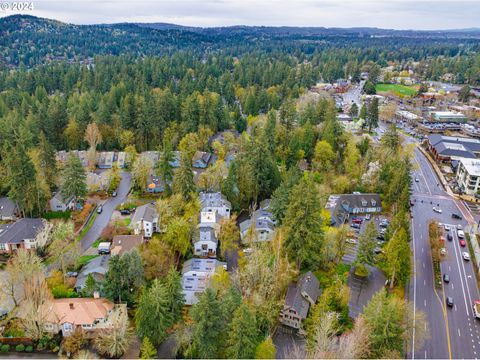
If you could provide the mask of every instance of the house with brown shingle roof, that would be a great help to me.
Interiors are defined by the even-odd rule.
[[[80,328],[90,334],[102,329],[108,329],[112,327],[111,319],[110,317],[115,307],[124,307],[126,312],[126,304],[114,305],[110,300],[103,298],[64,298],[62,299],[55,299],[45,305],[47,309],[44,309],[46,314],[45,325],[45,330],[50,333],[57,333],[61,331],[63,336],[67,336],[72,335],[76,328]]]

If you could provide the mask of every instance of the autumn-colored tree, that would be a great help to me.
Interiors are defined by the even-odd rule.
[[[96,160],[96,150],[97,146],[102,142],[102,136],[100,131],[96,123],[90,123],[87,127],[85,133],[85,139],[89,145],[89,149],[88,153],[89,159],[89,167],[93,169],[95,168]]]

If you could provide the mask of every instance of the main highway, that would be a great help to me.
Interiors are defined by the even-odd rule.
[[[472,309],[473,300],[480,299],[472,262],[463,259],[462,252],[469,252],[468,247],[461,247],[457,230],[459,225],[463,228],[474,220],[465,206],[447,193],[442,187],[433,168],[426,157],[419,149],[415,147],[413,160],[412,207],[411,229],[412,233],[413,273],[409,290],[409,299],[413,304],[414,320],[418,317],[420,311],[425,314],[428,325],[427,329],[418,328],[420,322],[415,324],[411,344],[408,344],[408,354],[412,359],[443,358],[480,358],[480,320],[475,319]],[[441,261],[441,273],[449,275],[450,280],[448,284],[443,282],[436,287],[434,283],[433,268],[428,233],[428,223],[434,219],[451,230],[444,230],[445,240],[450,232],[453,241],[445,241],[446,254]],[[446,297],[451,297],[454,302],[453,307],[446,307]],[[420,332],[429,334],[429,338],[422,344]],[[462,220],[452,219],[453,212],[462,216]],[[433,206],[442,209],[441,213],[433,212]],[[405,138],[406,143],[415,142],[410,138]]]

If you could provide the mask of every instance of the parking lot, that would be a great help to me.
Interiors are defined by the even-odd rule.
[[[350,289],[349,313],[351,317],[356,317],[363,311],[363,307],[370,301],[371,297],[385,285],[386,278],[381,270],[373,266],[367,266],[370,275],[366,277],[359,277],[354,274],[354,268],[351,269],[348,280],[348,285]],[[386,220],[385,218],[380,216],[373,216],[370,220],[366,220],[364,215],[356,218],[362,220],[359,229],[355,228],[351,228],[351,230],[353,237],[348,239],[354,239],[357,243],[352,243],[347,240],[347,249],[345,254],[342,259],[344,263],[352,265],[355,261],[358,249],[358,238],[365,230],[367,224],[372,221],[375,223],[378,231],[386,228],[379,225]],[[377,250],[381,249],[385,243],[380,239],[376,239],[377,243]],[[352,225],[352,219],[348,224]]]

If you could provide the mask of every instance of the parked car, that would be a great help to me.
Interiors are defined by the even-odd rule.
[[[77,272],[70,271],[66,273],[66,276],[69,277],[76,277],[78,276],[78,272]]]
[[[129,209],[123,209],[121,210],[120,211],[121,215],[130,215],[130,213],[131,213]]]
[[[440,253],[443,257],[444,256],[447,254],[447,251],[445,247],[442,247],[440,251]]]
[[[454,303],[453,298],[451,297],[447,297],[446,300],[446,305],[449,307],[453,307]]]
[[[382,248],[379,247],[375,247],[374,249],[374,253],[377,254],[379,254],[383,252]]]
[[[346,242],[350,244],[357,244],[358,241],[357,240],[352,238],[348,238],[347,240],[346,238]]]
[[[350,227],[351,226],[353,228],[360,229],[360,225],[356,223],[351,223]]]
[[[445,231],[450,231],[450,226],[447,224],[445,224],[444,227]]]
[[[352,221],[353,223],[360,224],[362,223],[362,219],[358,218],[354,218]]]
[[[470,254],[467,252],[463,252],[462,255],[464,260],[469,261],[470,259]]]
[[[464,240],[460,240],[459,243],[461,247],[465,247],[466,246],[466,242]]]
[[[419,182],[419,178],[415,178],[415,182]]]
[[[103,205],[99,205],[101,206],[98,206],[97,211],[98,214],[101,214],[103,211]]]
[[[370,220],[371,218],[371,214],[368,214],[365,216],[365,220]]]
[[[457,227],[457,229],[461,230],[462,229],[462,225],[460,224],[458,224]]]
[[[0,310],[0,320],[4,320],[7,316],[8,315],[8,311],[6,310]]]
[[[440,208],[435,207],[433,207],[433,211],[437,213],[440,213],[441,215],[442,211]]]
[[[112,197],[116,197],[117,195],[117,191],[115,190],[114,192],[113,190]]]
[[[458,230],[457,233],[459,238],[463,239],[465,236],[464,232],[462,231],[464,230]]]
[[[447,239],[448,241],[452,241],[453,239],[452,235],[449,233],[447,235]]]
[[[452,218],[457,219],[462,219],[462,218],[459,214],[453,213],[451,214]]]
[[[448,274],[444,274],[443,276],[443,280],[445,283],[449,283],[450,279],[449,281],[449,276]]]

